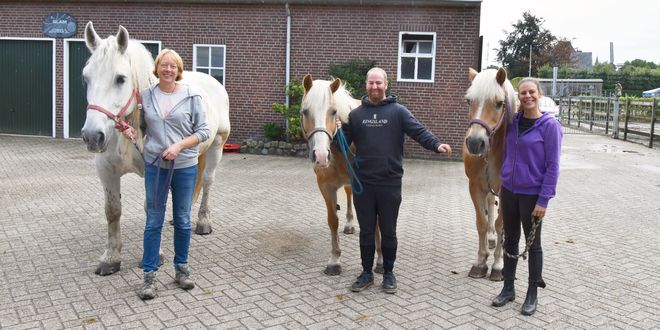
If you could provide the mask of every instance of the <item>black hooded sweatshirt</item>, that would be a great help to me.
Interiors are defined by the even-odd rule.
[[[349,144],[353,142],[356,147],[356,157],[354,168],[360,180],[365,183],[375,185],[386,185],[390,186],[401,185],[401,179],[403,175],[403,157],[404,133],[428,150],[436,151],[441,144],[440,140],[417,120],[408,109],[398,103],[395,96],[387,97],[377,105],[373,105],[365,95],[362,100],[362,104],[349,113],[349,120],[347,125],[341,125]]]

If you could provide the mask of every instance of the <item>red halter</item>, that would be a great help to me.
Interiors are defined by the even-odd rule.
[[[104,108],[98,105],[90,104],[87,106],[87,110],[96,110],[104,114],[116,123],[116,127],[120,132],[132,127],[123,118],[124,114],[134,99],[135,99],[139,110],[141,110],[142,105],[141,102],[141,97],[139,91],[136,89],[134,89],[130,97],[126,103],[116,115]]]

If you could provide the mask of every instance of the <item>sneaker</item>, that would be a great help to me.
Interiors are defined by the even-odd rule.
[[[352,285],[350,289],[354,292],[360,292],[364,290],[373,284],[374,280],[373,272],[371,272],[363,271],[357,278],[355,282]]]
[[[156,282],[156,271],[149,272],[144,272],[144,281],[143,286],[139,292],[138,291],[138,296],[143,300],[147,300],[154,299],[157,295],[157,290],[155,280]]]
[[[394,274],[391,270],[390,272],[385,272],[383,275],[383,279],[382,288],[385,293],[394,294],[397,290],[397,286],[396,279]]]

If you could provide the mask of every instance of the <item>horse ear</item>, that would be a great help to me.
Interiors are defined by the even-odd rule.
[[[117,41],[119,48],[120,53],[124,53],[128,46],[129,35],[127,30],[122,26],[120,24],[119,29],[119,30],[116,36]]]
[[[330,88],[332,93],[336,92],[339,88],[341,84],[341,80],[339,78],[335,78],[335,80],[330,84]]]
[[[313,81],[311,76],[312,75],[308,74],[304,76],[303,83],[306,94],[312,87]]]
[[[85,29],[85,39],[86,45],[91,52],[93,52],[97,47],[100,39],[98,35],[94,29],[92,21],[89,21],[86,26]]]
[[[474,69],[470,67],[468,72],[470,81],[474,80],[474,79],[478,74],[478,72]]]
[[[496,77],[496,81],[497,81],[499,85],[503,86],[503,85],[507,78],[507,74],[506,70],[502,67],[500,67],[497,72]]]

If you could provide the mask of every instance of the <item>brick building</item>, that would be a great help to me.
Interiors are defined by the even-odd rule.
[[[309,72],[317,79],[329,79],[328,67],[354,59],[374,60],[388,72],[392,90],[405,99],[405,104],[419,120],[453,148],[458,157],[467,122],[467,117],[463,97],[469,83],[467,77],[468,66],[478,68],[480,55],[479,28],[481,0],[232,0],[147,0],[139,1],[55,0],[34,1],[0,1],[0,58],[3,80],[0,84],[0,97],[5,101],[0,106],[0,133],[28,134],[67,138],[79,136],[85,114],[84,88],[80,80],[80,71],[89,55],[83,41],[84,26],[90,20],[101,37],[116,34],[119,25],[126,27],[132,39],[140,40],[154,53],[163,48],[173,48],[182,55],[186,70],[208,71],[225,85],[230,98],[231,142],[238,143],[248,138],[263,138],[263,123],[272,122],[284,124],[284,118],[272,110],[272,103],[285,103],[284,89],[288,78],[301,80]],[[406,157],[424,157],[432,155],[408,140],[406,144]],[[46,25],[65,21],[61,35],[49,35]]]

